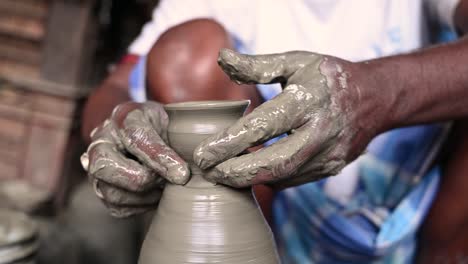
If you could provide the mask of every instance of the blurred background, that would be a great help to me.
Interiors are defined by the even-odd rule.
[[[137,264],[137,257],[143,237],[145,224],[150,214],[123,220],[112,218],[94,193],[80,164],[80,156],[87,148],[81,136],[81,115],[85,101],[91,90],[99,84],[125,57],[129,45],[140,32],[144,23],[151,19],[152,11],[158,5],[158,0],[0,0],[0,263],[95,264],[107,263],[120,264]],[[454,39],[455,34],[437,25],[430,25],[429,31],[432,42],[440,42]],[[174,13],[169,20],[183,18]],[[395,36],[390,32],[390,41]],[[91,111],[92,115],[100,111]]]
[[[139,219],[127,220],[114,220],[106,215],[97,218],[107,223],[95,223],[89,211],[106,214],[86,183],[86,176],[79,163],[79,157],[85,149],[80,137],[80,115],[84,101],[91,88],[97,84],[121,57],[132,39],[137,36],[143,24],[150,18],[152,9],[159,1],[151,0],[65,0],[61,1],[43,0],[0,0],[0,182],[1,208],[12,210],[0,214],[0,220],[12,224],[0,236],[0,263],[17,263],[18,259],[34,258],[37,263],[136,263],[135,257],[138,248],[121,250],[123,254],[119,255],[119,243],[127,234],[110,233],[108,238],[102,231],[114,225],[132,226]],[[19,231],[21,235],[12,240],[8,235]],[[32,225],[18,210],[36,221]],[[21,250],[11,248],[10,244],[21,245]],[[110,246],[98,239],[115,242]],[[139,230],[134,230],[132,237],[138,237]],[[83,241],[90,238],[97,241]],[[18,253],[22,250],[30,253]],[[136,245],[130,240],[129,245]],[[1,256],[8,256],[4,261]],[[133,232],[131,228],[124,228]]]

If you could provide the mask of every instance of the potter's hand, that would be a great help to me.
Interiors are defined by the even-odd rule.
[[[374,109],[360,104],[359,100],[361,95],[356,80],[361,75],[356,64],[336,58],[308,52],[297,51],[278,54],[252,56],[239,54],[229,50],[221,50],[218,62],[225,72],[237,83],[270,83],[279,82],[283,84],[283,92],[270,101],[266,102],[232,126],[202,142],[194,152],[194,160],[203,169],[211,168],[207,174],[209,180],[237,187],[242,187],[262,183],[270,183],[283,187],[301,184],[339,173],[342,168],[359,155],[376,132],[370,114]],[[275,143],[256,152],[235,157],[249,147],[257,145],[284,133],[290,134]]]
[[[166,133],[168,118],[161,104],[153,102],[141,103],[125,103],[116,107],[109,119],[91,133],[92,142],[81,159],[83,167],[87,170],[98,196],[110,210],[112,215],[119,217],[125,217],[150,210],[156,207],[161,195],[161,191],[166,180],[176,184],[185,184],[189,178],[189,170],[187,164],[171,149],[165,143],[167,138]]]

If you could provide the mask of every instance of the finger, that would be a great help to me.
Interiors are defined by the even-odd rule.
[[[145,116],[149,121],[155,130],[158,135],[160,135],[163,140],[167,140],[166,131],[169,122],[168,117],[162,105],[158,103],[149,101],[144,103],[130,102],[124,103],[117,106],[113,111],[111,116],[112,120],[116,123],[118,127],[122,128],[124,124],[126,118],[129,113],[135,110],[140,110],[144,112]]]
[[[88,172],[89,166],[89,157],[87,152],[83,153],[80,157],[80,162],[81,164],[83,169],[87,172]]]
[[[244,187],[256,184],[273,183],[291,177],[298,169],[302,165],[322,149],[324,140],[328,137],[327,127],[322,126],[325,124],[315,124],[311,122],[300,128],[287,137],[282,139],[274,144],[256,152],[240,156],[226,161],[218,165],[205,175],[208,180],[236,187]]]
[[[125,190],[136,192],[142,192],[153,188],[161,184],[161,178],[148,168],[140,164],[136,161],[127,158],[119,151],[114,143],[106,141],[95,141],[90,146],[88,152],[88,161],[89,159],[88,173],[90,177],[98,179]]]
[[[102,200],[104,204],[108,209],[110,214],[114,217],[119,218],[127,218],[136,215],[142,214],[152,210],[155,210],[157,207],[157,205],[149,206],[141,206],[143,207],[136,206],[132,207],[128,206],[123,206],[123,207],[111,204],[106,202],[107,201]]]
[[[94,146],[98,144],[105,143],[112,144],[118,147],[118,144],[116,138],[114,138],[114,126],[112,126],[109,119],[106,119],[102,124],[93,129],[90,134],[90,138],[94,141],[88,146],[88,150],[80,156],[80,161],[83,169],[87,172],[89,171],[90,162],[88,153],[90,149]]]
[[[334,152],[340,152],[338,153],[332,153],[328,150],[325,149],[316,154],[313,158],[300,167],[298,171],[294,173],[294,177],[286,178],[274,183],[274,188],[279,191],[283,189],[304,184],[313,181],[317,181],[326,177],[336,175],[345,167],[346,163],[344,157],[344,153],[343,149],[338,149]]]
[[[167,126],[167,116],[163,110],[155,108],[147,110],[143,109],[135,109],[125,115],[125,119],[120,117],[122,115],[118,109],[113,115],[116,119],[118,124],[120,138],[127,151],[134,155],[143,163],[155,171],[159,175],[171,182],[177,184],[185,184],[189,179],[190,174],[187,163],[173,150],[166,144],[160,134],[164,137],[161,126]],[[155,122],[160,123],[155,125]],[[166,121],[166,124],[161,123]],[[159,127],[157,130],[155,126]]]
[[[235,124],[221,132],[202,141],[198,147],[194,150],[194,160],[200,168],[205,169],[235,156],[250,147],[264,142],[274,137],[282,134],[298,127],[305,123],[311,117],[307,113],[306,107],[311,103],[298,102],[297,91],[305,88],[299,85],[289,85],[284,91],[272,100],[265,102],[248,115],[238,120]]]
[[[162,186],[142,193],[132,192],[116,187],[104,182],[95,179],[93,185],[95,191],[98,197],[106,202],[120,207],[131,206],[150,206],[155,205],[159,202],[162,192]]]
[[[240,54],[234,51],[227,49],[221,49],[218,58],[218,63],[225,73],[234,81],[240,84],[243,83],[266,83],[264,84],[279,82],[284,83],[294,72],[308,64],[320,59],[322,56],[314,53],[299,51],[295,51],[277,54],[257,55],[250,55]]]

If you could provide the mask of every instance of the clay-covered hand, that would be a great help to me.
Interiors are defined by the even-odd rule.
[[[153,209],[157,206],[161,193],[166,181],[177,184],[185,184],[189,179],[190,174],[187,163],[167,145],[167,135],[168,117],[162,106],[156,102],[136,103],[130,102],[119,105],[115,108],[110,118],[91,133],[92,142],[89,146],[87,152],[82,155],[81,160],[83,167],[87,171],[96,193],[109,209],[112,215],[116,217],[126,217]]]
[[[207,176],[208,180],[237,187],[243,187],[255,184],[266,183],[274,184],[279,187],[287,187],[313,181],[339,173],[341,169],[359,155],[377,131],[374,117],[378,112],[374,105],[360,104],[361,97],[368,95],[360,93],[359,77],[363,74],[358,65],[338,58],[308,52],[298,51],[276,54],[251,56],[239,54],[227,49],[221,51],[218,61],[223,70],[237,83],[282,83],[283,91],[273,99],[264,103],[232,126],[202,142],[194,152],[194,161],[203,169],[209,169]],[[253,153],[237,156],[246,149],[285,133],[289,134],[277,142]]]

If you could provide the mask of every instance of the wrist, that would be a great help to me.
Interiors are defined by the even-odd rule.
[[[369,136],[372,137],[387,130],[390,125],[390,120],[386,112],[388,112],[388,100],[386,100],[387,95],[381,91],[379,84],[379,79],[373,69],[364,63],[353,63],[350,80],[350,91],[353,95],[349,97],[354,98],[353,112],[355,112],[354,121],[357,125],[358,129],[362,131],[368,131]]]
[[[397,127],[398,127],[403,115],[404,109],[398,105],[406,96],[400,93],[405,91],[399,88],[392,76],[396,76],[398,69],[398,65],[393,65],[375,60],[355,63],[355,86],[360,96],[358,104],[359,108],[363,108],[361,116],[364,121],[369,123],[373,126],[376,135]]]
[[[320,68],[322,74],[326,77],[332,100],[332,105],[336,105],[344,118],[344,133],[349,134],[350,141],[350,157],[352,159],[359,155],[372,138],[390,128],[392,119],[387,114],[394,100],[389,98],[384,89],[380,89],[381,79],[367,63],[353,63],[336,58],[326,56]]]

